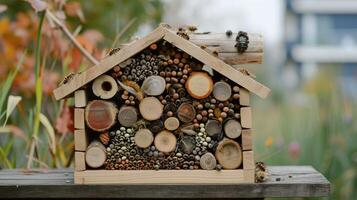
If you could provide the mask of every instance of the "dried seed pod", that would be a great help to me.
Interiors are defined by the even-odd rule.
[[[103,132],[105,133],[101,133],[99,137],[100,141],[105,145],[107,145],[109,143],[110,137],[108,132]]]

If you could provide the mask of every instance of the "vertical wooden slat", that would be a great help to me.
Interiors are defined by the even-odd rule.
[[[255,169],[254,155],[253,151],[243,151],[243,167],[244,171],[246,169]]]
[[[248,150],[252,150],[253,148],[253,143],[252,130],[250,129],[243,129],[242,132],[242,147],[243,151]]]
[[[252,115],[251,108],[249,107],[243,107],[240,109],[241,115],[241,124],[243,128],[252,128]]]
[[[82,171],[86,170],[85,157],[85,152],[75,152],[75,171]]]
[[[244,88],[240,88],[239,93],[239,101],[241,106],[249,106],[250,104],[250,95],[249,91]]]
[[[84,90],[78,90],[74,92],[75,107],[80,108],[85,107],[87,104],[87,100],[86,91]]]
[[[85,128],[85,124],[84,109],[80,108],[75,108],[74,111],[74,128],[79,129],[83,129]]]
[[[85,129],[77,129],[79,130],[75,130],[74,133],[75,150],[78,151],[85,151],[88,145],[88,141]]]

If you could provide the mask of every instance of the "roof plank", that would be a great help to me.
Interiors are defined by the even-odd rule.
[[[69,95],[86,84],[93,80],[100,75],[106,72],[116,65],[126,60],[147,47],[151,44],[163,38],[165,31],[160,25],[159,27],[144,37],[140,39],[135,41],[134,43],[130,45],[125,47],[115,54],[111,56],[108,56],[102,60],[101,60],[99,64],[92,67],[76,75],[67,83],[62,85],[54,90],[54,95],[56,100],[61,99]]]
[[[181,37],[177,35],[171,29],[164,28],[166,31],[164,38],[166,40],[175,46],[179,48],[192,56],[203,63],[208,65],[218,72],[225,76],[236,83],[262,98],[267,97],[270,92],[270,89],[257,81],[250,77],[245,75],[231,66],[227,64],[223,61],[205,51],[196,45]]]

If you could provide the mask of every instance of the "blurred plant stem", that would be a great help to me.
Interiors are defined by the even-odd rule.
[[[57,18],[50,10],[47,10],[47,15],[51,21],[55,23],[64,33],[70,40],[75,46],[75,47],[79,49],[82,54],[91,62],[95,65],[99,64],[99,62],[87,51],[80,45],[73,35],[63,23],[58,19]]]
[[[42,11],[40,12],[39,13],[39,19],[40,19],[38,28],[37,33],[36,45],[35,50],[35,75],[36,93],[35,91],[36,98],[35,117],[32,136],[30,146],[30,151],[27,166],[27,168],[31,168],[33,163],[33,159],[36,148],[36,147],[38,136],[40,125],[40,119],[42,99],[42,80],[41,65],[40,61],[41,57],[40,58],[41,39],[42,27],[46,11]]]

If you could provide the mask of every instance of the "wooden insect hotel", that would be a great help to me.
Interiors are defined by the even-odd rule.
[[[248,94],[253,93],[264,99],[269,93],[269,88],[254,80],[249,72],[233,66],[238,64],[261,63],[263,55],[263,41],[261,35],[242,32],[236,33],[229,31],[222,34],[208,33],[198,33],[190,29],[173,30],[169,25],[160,25],[157,29],[142,38],[121,46],[119,50],[113,51],[97,65],[73,76],[54,90],[54,95],[57,100],[73,96],[75,101],[74,118],[75,134],[75,183],[80,184],[118,183],[141,184],[164,184],[177,183],[181,184],[204,183],[249,183],[254,182],[255,165],[252,144],[252,113]]]

